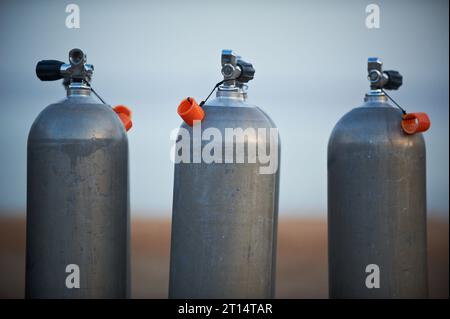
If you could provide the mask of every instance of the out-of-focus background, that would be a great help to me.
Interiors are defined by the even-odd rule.
[[[326,222],[323,218],[309,217],[298,218],[294,217],[284,217],[279,221],[278,236],[278,246],[276,280],[276,298],[328,298],[327,238],[326,231]],[[133,218],[132,229],[132,235],[131,282],[133,298],[167,298],[168,294],[169,276],[170,220],[166,218],[140,218]],[[25,264],[25,226],[24,219],[12,218],[2,219],[0,221],[0,298],[23,298],[24,294]],[[432,218],[428,223],[429,298],[448,298],[448,279],[449,263],[448,254],[449,250],[448,223],[441,220]]]
[[[280,214],[277,297],[327,297],[326,196],[326,152],[328,138],[337,119],[361,103],[369,84],[366,78],[367,56],[380,56],[386,68],[399,70],[404,75],[404,85],[391,95],[409,111],[425,111],[430,115],[432,127],[425,135],[427,146],[427,174],[429,225],[430,278],[431,297],[448,297],[449,117],[449,37],[448,0],[342,1],[180,1],[4,1],[0,1],[0,94],[1,98],[0,141],[0,297],[23,297],[26,184],[26,144],[28,131],[34,119],[45,106],[64,97],[65,93],[60,82],[40,82],[35,75],[35,64],[42,59],[67,60],[68,50],[78,46],[88,54],[88,62],[95,65],[93,86],[109,104],[126,104],[133,108],[134,128],[129,132],[131,199],[133,226],[133,297],[167,297],[168,263],[172,195],[173,165],[170,159],[170,131],[181,123],[175,109],[181,99],[188,95],[203,99],[220,78],[220,50],[226,48],[234,49],[256,67],[255,79],[249,83],[249,102],[262,107],[278,125],[282,139]],[[380,29],[366,28],[366,5],[376,3],[380,8]],[[80,29],[66,28],[66,5],[76,3],[80,9]]]

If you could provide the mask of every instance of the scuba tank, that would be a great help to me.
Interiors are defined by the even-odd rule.
[[[130,111],[124,106],[119,106],[114,110],[108,105],[99,102],[91,96],[90,80],[93,72],[93,66],[86,63],[86,56],[80,49],[72,49],[69,54],[69,64],[53,60],[40,61],[36,68],[37,77],[44,82],[62,79],[67,92],[66,98],[45,108],[35,120],[30,130],[28,140],[27,193],[26,287],[26,298],[126,298],[129,294],[129,225],[128,144],[126,131],[131,127]]]
[[[215,86],[218,90],[215,99],[198,104],[190,96],[179,105],[178,113],[185,120],[178,133],[177,145],[189,138],[185,144],[187,151],[180,161],[175,162],[169,289],[169,298],[270,298],[274,296],[279,180],[278,162],[280,149],[278,132],[272,120],[259,108],[247,103],[247,84],[254,76],[254,67],[230,50],[223,50],[221,60],[224,79]],[[260,152],[269,149],[273,158],[271,170]],[[230,132],[246,134],[246,138],[230,137]],[[179,155],[181,149],[177,146],[175,154]],[[254,152],[258,145],[258,153]],[[266,138],[261,138],[264,132]]]
[[[427,298],[426,194],[425,139],[420,132],[426,131],[430,125],[429,117],[424,113],[406,113],[384,90],[397,90],[402,84],[402,76],[396,71],[383,71],[381,61],[377,58],[368,58],[368,76],[371,88],[366,95],[364,104],[344,115],[336,125],[329,140],[328,149],[328,231],[329,253],[329,290],[331,298]],[[388,98],[401,109],[400,110],[388,104]]]

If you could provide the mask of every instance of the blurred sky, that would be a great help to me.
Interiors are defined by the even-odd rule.
[[[220,79],[220,51],[225,48],[233,49],[254,65],[256,70],[255,79],[249,83],[249,102],[258,105],[268,113],[279,127],[282,143],[280,212],[284,214],[326,214],[326,155],[328,138],[337,120],[348,111],[361,104],[368,85],[366,78],[367,56],[380,56],[386,69],[398,69],[404,75],[404,85],[391,95],[409,111],[426,111],[431,117],[432,127],[425,135],[427,146],[428,210],[448,214],[449,198],[449,38],[448,1],[393,1],[260,1],[2,1],[0,5],[0,90],[1,96],[0,133],[0,209],[24,209],[26,200],[26,144],[28,131],[34,119],[45,106],[64,97],[65,93],[60,82],[40,82],[35,75],[35,64],[42,59],[55,59],[67,61],[68,50],[78,46],[88,54],[88,62],[95,65],[93,86],[108,103],[132,106],[135,126],[129,133],[130,153],[131,205],[133,214],[163,214],[169,216],[172,204],[173,165],[169,156],[171,144],[168,133],[181,123],[175,109],[183,97],[192,96],[203,99]],[[367,29],[365,7],[371,3],[379,4],[381,11],[381,29]],[[79,4],[81,13],[81,29],[66,29],[66,4]]]

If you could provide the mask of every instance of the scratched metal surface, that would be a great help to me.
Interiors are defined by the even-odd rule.
[[[346,114],[337,124],[330,138],[328,149],[328,232],[329,254],[329,280],[330,296],[337,298],[418,298],[427,297],[426,190],[425,167],[425,144],[422,134],[408,135],[404,134],[400,126],[401,114],[399,110],[384,102],[374,102],[355,109]],[[365,269],[368,264],[375,264],[380,267],[380,289],[368,289],[365,284],[366,275]]]
[[[26,296],[32,298],[123,298],[129,295],[129,210],[128,185],[128,144],[126,134],[121,123],[109,106],[97,103],[90,97],[70,97],[58,103],[48,106],[37,118],[30,131],[28,142],[27,240],[26,269]],[[77,264],[80,269],[80,288],[67,289],[65,282],[68,275],[65,270],[68,264]]]
[[[191,164],[180,163],[175,165],[175,170],[169,296],[173,298],[269,298],[274,296],[275,286],[276,245],[278,206],[279,168],[275,174],[259,174],[259,157],[255,163],[207,164],[203,163]],[[225,128],[266,128],[275,127],[273,122],[257,107],[246,105],[221,105],[219,98],[204,106],[206,115],[202,125],[202,131],[210,127],[216,127],[225,137]],[[257,140],[249,138],[248,145],[256,145]],[[182,125],[189,130],[192,137],[192,129]],[[208,143],[203,140],[202,145]],[[279,156],[279,143],[277,151]]]

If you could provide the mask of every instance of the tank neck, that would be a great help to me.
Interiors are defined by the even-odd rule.
[[[220,85],[215,96],[219,99],[230,99],[242,101],[246,101],[247,97],[246,87],[241,87],[233,85]]]
[[[378,89],[376,90],[371,90],[365,95],[364,102],[375,103],[386,103],[388,100],[386,96],[383,92],[382,90]]]
[[[66,86],[67,96],[67,97],[82,96],[90,96],[91,94],[91,88],[87,85],[84,83],[73,82]]]

